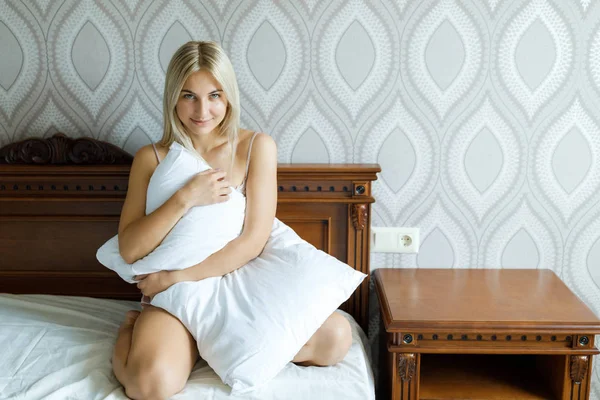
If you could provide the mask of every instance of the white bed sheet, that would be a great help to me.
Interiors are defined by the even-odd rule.
[[[110,360],[118,328],[127,310],[139,308],[139,304],[135,302],[77,297],[34,295],[16,295],[0,294],[0,399],[127,399],[121,386],[112,373]],[[370,366],[367,339],[363,331],[349,315],[342,312],[352,322],[353,342],[349,353],[341,363],[331,367],[300,367],[291,363],[269,384],[249,395],[237,397],[231,396],[229,389],[202,359],[196,364],[187,384],[183,391],[171,398],[175,399],[197,399],[216,400],[238,398],[267,400],[272,399],[290,400],[311,399],[335,400],[342,399],[370,400],[375,398],[373,373]]]

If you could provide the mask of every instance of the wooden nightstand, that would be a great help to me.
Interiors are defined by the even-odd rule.
[[[377,269],[374,273],[382,318],[382,347],[380,373],[383,379],[378,399],[588,399],[590,391],[592,356],[600,352],[594,346],[594,334],[600,334],[600,320],[566,286],[551,270],[429,269]]]

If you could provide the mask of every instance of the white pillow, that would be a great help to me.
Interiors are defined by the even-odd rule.
[[[120,255],[117,235],[105,243],[97,252],[97,258],[101,264],[114,271],[124,280],[130,283],[135,283],[134,276],[166,270],[180,270],[195,265],[222,248],[241,233],[245,216],[245,196],[237,190],[233,190],[228,201],[205,206],[191,208],[178,222],[154,251],[132,264],[128,264]],[[150,215],[196,174],[210,168],[207,164],[175,141],[163,160],[159,163],[150,180],[147,191],[147,201],[145,213]]]
[[[276,221],[275,234],[269,241],[262,254],[241,268],[223,277],[205,279],[201,281],[179,283],[153,297],[151,304],[161,308],[178,317],[196,339],[200,355],[232,389],[233,393],[247,393],[273,379],[297,353],[329,316],[350,296],[366,275],[355,270],[304,241],[289,245],[298,236],[281,222]]]
[[[297,353],[323,323],[353,292],[366,276],[301,239],[293,230],[279,220],[275,220],[271,235],[261,255],[237,270],[222,277],[210,278],[195,282],[181,282],[158,294],[151,301],[152,305],[164,309],[179,319],[190,332],[196,341],[200,355],[214,370],[225,383],[232,387],[232,393],[244,393],[254,390],[274,378]],[[110,252],[113,260],[119,258],[118,242],[112,239],[103,246],[103,256]],[[171,265],[173,259],[165,253],[161,265],[168,269],[176,269],[177,265]],[[121,258],[120,265],[127,265]],[[106,260],[100,254],[98,260]]]
[[[275,218],[270,236],[261,255],[236,271],[222,277],[205,279],[201,281],[177,283],[153,298],[151,304],[164,309],[179,319],[187,328],[197,342],[200,355],[235,393],[248,392],[268,382],[290,361],[323,323],[353,292],[366,276],[301,239],[290,227]],[[115,271],[126,281],[133,282],[133,276],[163,270],[181,269],[193,266],[221,248],[241,232],[245,207],[245,197],[234,189],[228,202],[193,208],[182,218],[154,251],[132,264],[127,264],[119,254],[118,236],[113,237],[98,250],[97,257],[102,264]],[[149,183],[146,212],[148,214],[158,207],[195,174],[206,169],[207,165],[175,142],[165,158],[156,169]]]

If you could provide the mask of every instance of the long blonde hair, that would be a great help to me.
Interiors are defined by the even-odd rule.
[[[190,138],[176,113],[176,106],[185,82],[192,74],[202,70],[209,72],[221,86],[226,96],[228,103],[225,116],[218,128],[221,135],[227,135],[232,152],[230,169],[232,168],[239,131],[240,123],[240,110],[239,91],[236,76],[231,62],[221,47],[216,42],[208,41],[190,41],[181,46],[173,55],[169,63],[166,74],[163,101],[164,132],[160,144],[168,148],[173,142],[177,142],[201,158],[200,154],[196,151]]]

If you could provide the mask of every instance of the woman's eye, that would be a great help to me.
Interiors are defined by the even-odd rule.
[[[212,93],[211,95],[210,93],[210,98],[215,99],[216,99],[220,98],[220,94],[218,93]]]
[[[195,97],[194,95],[190,94],[184,94],[183,97],[185,99],[194,99]]]

